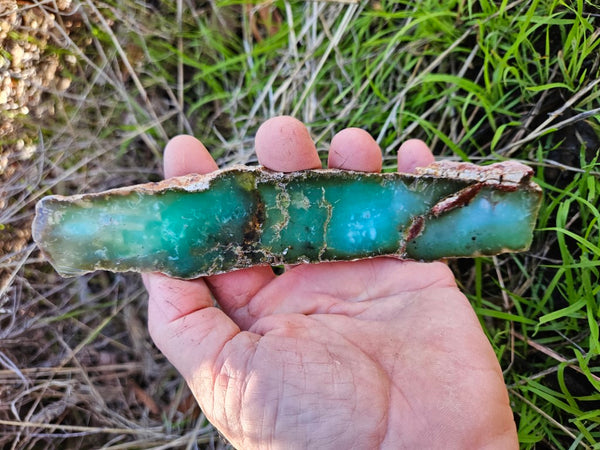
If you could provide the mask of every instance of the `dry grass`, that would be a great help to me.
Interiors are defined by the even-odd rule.
[[[50,29],[38,62],[51,57],[60,63],[60,76],[72,80],[69,90],[59,94],[53,85],[42,85],[32,78],[24,81],[41,96],[35,108],[44,108],[44,114],[15,115],[14,130],[3,135],[2,150],[9,170],[3,170],[0,217],[2,250],[0,268],[3,277],[0,289],[0,447],[5,448],[191,448],[222,448],[226,445],[201,414],[187,387],[150,341],[145,324],[145,293],[137,276],[100,274],[73,280],[61,280],[45,264],[31,242],[29,228],[35,203],[43,194],[88,191],[159,178],[160,150],[168,134],[154,135],[162,123],[177,115],[160,93],[136,93],[132,78],[137,76],[125,53],[126,45],[109,33],[121,19],[127,27],[125,16],[112,18],[107,4],[99,11],[96,3],[73,3],[72,9],[56,13],[54,1],[36,2],[35,14],[41,17],[53,16],[56,26]],[[26,158],[10,142],[23,137],[38,144]],[[35,5],[19,5],[18,15]],[[22,35],[11,34],[18,44]]]
[[[599,10],[589,1],[576,2],[572,9],[554,1],[476,2],[450,2],[443,8],[435,1],[266,3],[242,5],[234,2],[148,1],[73,1],[71,8],[60,12],[53,0],[18,2],[20,11],[33,8],[43,17],[55,16],[41,57],[57,59],[57,79],[71,79],[68,91],[34,82],[44,114],[12,115],[17,132],[0,136],[5,163],[0,194],[0,447],[9,448],[223,448],[227,446],[202,415],[180,377],[152,344],[146,330],[146,296],[137,275],[100,273],[67,280],[59,278],[43,260],[30,239],[28,228],[36,201],[44,195],[94,191],[161,178],[161,151],[168,137],[184,131],[202,138],[221,164],[253,163],[252,138],[261,121],[276,114],[293,114],[308,124],[322,154],[334,132],[346,126],[359,126],[373,133],[382,147],[387,168],[391,170],[398,145],[409,136],[428,140],[438,156],[485,162],[514,156],[534,166],[547,194],[534,249],[527,254],[452,263],[458,280],[473,304],[503,366],[524,448],[561,448],[598,446],[598,337],[593,325],[598,309],[598,225],[597,210],[600,95]],[[24,156],[14,144],[23,137],[35,146]],[[26,37],[12,33],[9,37],[18,44]]]

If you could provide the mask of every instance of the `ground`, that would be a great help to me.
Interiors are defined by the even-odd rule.
[[[45,195],[97,191],[161,178],[162,150],[169,137],[185,131],[203,140],[221,166],[257,163],[251,147],[258,125],[277,114],[291,114],[306,122],[324,160],[329,139],[341,128],[357,125],[373,134],[382,149],[385,170],[393,170],[398,145],[411,136],[424,139],[438,157],[482,163],[515,158],[532,166],[545,195],[532,250],[521,254],[450,262],[462,290],[467,294],[502,365],[523,448],[596,448],[599,441],[600,400],[598,315],[600,302],[598,213],[600,126],[600,10],[593,0],[562,2],[557,0],[475,1],[268,2],[262,3],[158,1],[0,1],[0,311],[0,445],[9,448],[223,448],[228,445],[203,417],[178,374],[151,343],[146,327],[146,294],[137,275],[99,273],[63,280],[48,265],[31,240],[29,229],[36,201]]]

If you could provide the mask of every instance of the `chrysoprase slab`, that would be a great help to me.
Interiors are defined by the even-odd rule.
[[[61,276],[72,276],[99,269],[115,271],[156,271],[185,279],[263,264],[288,264],[356,259],[385,255],[422,260],[494,254],[526,250],[530,245],[541,197],[541,189],[531,181],[532,171],[525,166],[511,162],[482,167],[464,163],[440,162],[423,169],[415,175],[392,173],[377,174],[336,170],[313,170],[290,173],[276,173],[260,167],[235,167],[207,174],[174,178],[160,182],[71,197],[49,196],[38,202],[33,229],[34,239]]]

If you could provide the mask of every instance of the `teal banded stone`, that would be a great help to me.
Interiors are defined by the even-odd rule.
[[[34,239],[47,258],[62,276],[72,276],[100,269],[115,271],[159,272],[186,279],[264,264],[291,264],[356,259],[387,255],[426,261],[452,257],[468,257],[526,250],[530,246],[542,192],[531,180],[532,171],[524,165],[509,162],[482,167],[464,163],[441,162],[420,170],[417,174],[367,173],[336,170],[312,170],[289,173],[272,172],[264,168],[239,166],[205,175],[192,175],[153,183],[70,197],[47,196],[38,203],[33,228]]]

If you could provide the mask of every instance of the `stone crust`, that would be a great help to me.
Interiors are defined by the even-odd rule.
[[[533,170],[529,167],[517,162],[510,161],[492,164],[488,166],[481,166],[469,163],[449,161],[438,161],[426,167],[416,169],[416,174],[400,173],[371,173],[359,172],[336,169],[313,169],[288,173],[272,171],[262,166],[251,166],[235,165],[206,174],[193,174],[170,178],[162,181],[112,189],[97,193],[89,193],[70,196],[49,196],[58,200],[76,203],[83,200],[117,194],[126,195],[135,192],[147,194],[172,190],[180,190],[190,192],[200,192],[209,188],[213,180],[220,178],[231,172],[245,172],[257,175],[257,182],[270,180],[285,182],[305,178],[313,173],[330,174],[330,175],[343,174],[349,177],[356,175],[378,178],[403,178],[408,180],[426,178],[432,178],[463,181],[492,187],[496,189],[510,191],[518,189],[524,189],[541,192],[540,187],[532,181]]]

